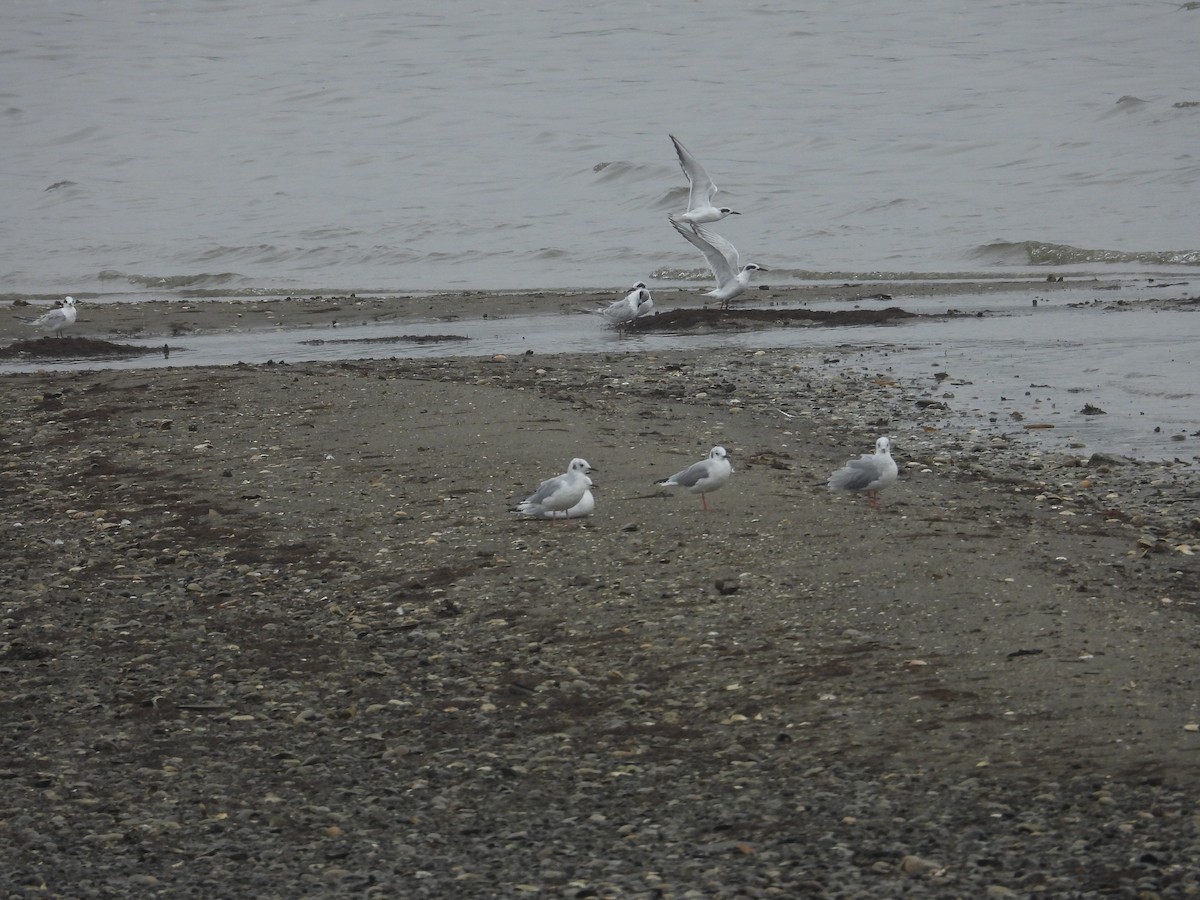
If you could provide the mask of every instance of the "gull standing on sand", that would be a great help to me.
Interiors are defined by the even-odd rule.
[[[765,267],[753,263],[741,268],[739,253],[728,240],[700,226],[686,224],[673,215],[670,220],[676,230],[703,253],[717,282],[716,289],[706,292],[706,296],[713,297],[721,302],[722,307],[726,307],[729,301],[745,291],[754,271],[768,271]]]
[[[589,463],[581,458],[575,458],[570,462],[566,473],[544,480],[532,494],[518,505],[514,510],[526,516],[559,518],[562,516],[547,516],[546,513],[566,513],[582,501],[593,483],[586,473],[593,470]]]
[[[61,339],[63,330],[75,323],[77,315],[75,306],[76,302],[73,297],[67,295],[62,306],[48,311],[33,321],[27,322],[29,326],[39,328],[52,333]]]
[[[673,135],[669,136],[675,147],[681,167],[690,184],[687,212],[676,217],[689,225],[695,225],[718,221],[729,215],[738,215],[739,213],[727,207],[715,207],[711,200],[719,190],[702,166]]]
[[[619,327],[643,315],[647,315],[653,308],[653,302],[649,291],[643,282],[638,282],[630,292],[623,298],[612,303],[600,312],[609,323]]]
[[[711,510],[706,499],[706,494],[717,490],[727,483],[733,471],[727,457],[727,452],[723,446],[713,446],[706,459],[695,463],[666,479],[656,482],[656,484],[673,487],[683,487],[691,493],[700,494],[704,510]]]
[[[891,455],[889,437],[880,437],[876,442],[875,454],[863,454],[859,458],[850,460],[846,465],[833,473],[827,483],[828,489],[835,490],[864,493],[868,496],[868,504],[875,509],[878,505],[878,492],[896,481],[898,477],[898,467]]]

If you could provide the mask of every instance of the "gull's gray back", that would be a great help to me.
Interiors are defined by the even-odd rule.
[[[708,460],[695,463],[670,478],[671,482],[679,486],[689,488],[693,487],[701,480],[709,475],[709,471]]]
[[[852,460],[844,467],[833,474],[829,481],[829,487],[836,489],[853,491],[866,489],[869,485],[879,477],[879,471],[872,458],[861,458],[856,460]]]

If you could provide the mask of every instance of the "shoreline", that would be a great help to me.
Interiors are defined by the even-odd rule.
[[[574,314],[609,304],[617,293],[583,290],[500,292],[471,291],[416,294],[241,298],[185,298],[89,303],[86,294],[79,295],[79,319],[72,332],[130,337],[156,337],[177,334],[206,334],[235,329],[316,328],[412,321],[450,321],[463,318]],[[897,301],[967,295],[980,298],[1025,295],[1077,297],[1096,291],[1101,299],[1122,288],[1122,280],[1090,278],[1051,281],[1041,278],[976,281],[861,281],[841,285],[755,285],[733,305],[738,308],[834,303],[880,305],[879,295],[888,295]],[[657,309],[696,309],[713,305],[703,294],[707,287],[654,289]],[[53,305],[40,303],[22,306],[9,302],[9,315],[0,317],[0,341],[36,336],[17,317],[31,317]]]
[[[612,298],[596,293],[466,294],[184,302],[164,301],[87,306],[66,340],[29,340],[30,331],[17,317],[34,307],[13,307],[11,317],[0,317],[1,356],[0,377],[22,370],[154,369],[248,363],[493,355],[792,347],[803,354],[816,348],[910,385],[914,399],[946,414],[937,427],[972,428],[1009,441],[1020,436],[1048,451],[1087,457],[1096,452],[1154,461],[1200,463],[1200,398],[1185,386],[1190,379],[1188,337],[1200,299],[1187,296],[1187,282],[1138,287],[1091,280],[1037,282],[1012,280],[965,284],[858,284],[753,290],[729,312],[718,311],[699,291],[659,292],[655,315],[621,332],[590,314]]]

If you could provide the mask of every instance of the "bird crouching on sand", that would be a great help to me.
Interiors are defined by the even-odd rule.
[[[542,481],[538,487],[529,497],[517,504],[513,511],[526,516],[557,519],[566,517],[552,514],[566,513],[582,501],[593,484],[587,473],[594,470],[587,461],[581,458],[574,458],[570,463],[565,473]]]
[[[591,490],[586,490],[580,501],[568,509],[562,511],[548,510],[544,509],[529,516],[533,518],[556,519],[576,519],[591,516],[595,509],[595,499]]]
[[[619,327],[627,324],[640,316],[647,315],[653,310],[653,302],[650,292],[643,282],[638,282],[628,294],[599,311],[604,318],[612,325]]]

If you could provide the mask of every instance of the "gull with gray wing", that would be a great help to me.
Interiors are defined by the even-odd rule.
[[[726,484],[730,478],[733,470],[727,458],[728,454],[723,446],[714,446],[709,452],[708,457],[665,479],[655,482],[660,485],[683,488],[691,493],[700,495],[704,510],[711,510],[706,499],[706,494],[717,490]]]
[[[73,297],[67,295],[62,306],[51,310],[43,314],[36,319],[25,324],[53,333],[57,337],[61,338],[63,330],[74,324],[77,316],[76,303]]]
[[[828,489],[840,491],[863,493],[868,497],[868,504],[873,508],[878,506],[878,492],[894,483],[898,477],[898,467],[891,455],[891,445],[889,437],[880,437],[876,442],[876,448],[874,454],[862,454],[858,459],[852,459],[843,467],[832,473],[827,483]]]
[[[570,463],[565,473],[542,481],[534,493],[518,504],[514,510],[526,516],[557,519],[564,516],[546,514],[566,513],[581,502],[593,484],[587,473],[594,470],[590,464],[582,458],[574,458]]]

